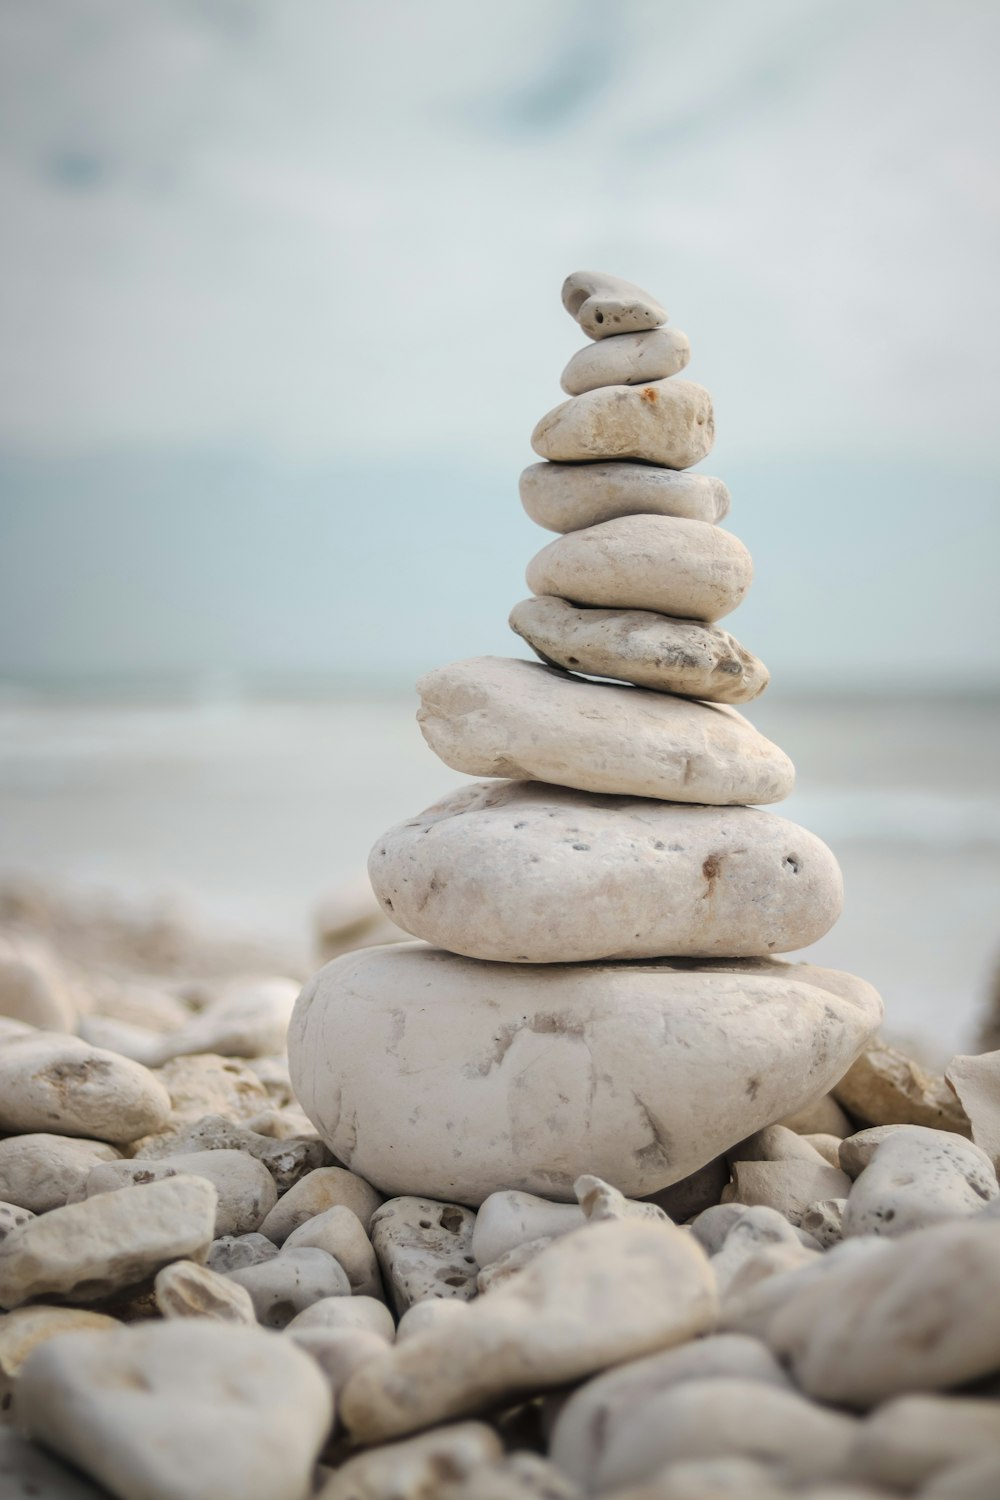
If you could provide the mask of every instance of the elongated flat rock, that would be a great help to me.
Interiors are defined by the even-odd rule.
[[[717,808],[590,794],[524,781],[472,783],[382,836],[370,855],[369,872],[377,898],[404,930],[458,954],[503,962],[564,963],[613,958],[759,956],[795,950],[818,940],[836,921],[842,905],[842,878],[832,853],[815,835],[771,813],[747,807]]]
[[[470,775],[536,780],[593,792],[722,806],[777,802],[791,793],[795,771],[788,757],[733,709],[634,688],[588,682],[540,664],[490,656],[455,663],[426,674],[417,684],[422,703],[417,717],[427,743],[448,766]]]
[[[563,284],[561,294],[564,307],[592,339],[599,340],[626,332],[651,329],[667,322],[667,313],[657,301],[637,285],[607,273],[590,271],[577,271],[568,276]]]
[[[770,678],[765,665],[729,633],[715,627],[646,611],[606,609],[578,606],[556,596],[544,595],[523,600],[510,612],[509,626],[529,644],[541,660],[574,672],[623,681],[648,689],[719,703],[736,704],[750,701],[762,694]]]
[[[742,542],[733,535],[705,522],[653,515],[637,515],[616,519],[564,535],[544,547],[529,563],[525,577],[533,594],[559,596],[580,605],[647,610],[674,617],[711,623],[735,609],[743,599],[752,581],[752,558]]]
[[[171,1261],[183,1258],[203,1261],[212,1242],[217,1196],[215,1188],[203,1178],[180,1175],[168,1179],[109,1193],[46,1213],[11,1231],[0,1245],[0,1308],[11,1309],[27,1301],[50,1295],[89,1302],[140,1282]]]
[[[587,1225],[543,1250],[520,1275],[472,1304],[458,1325],[433,1327],[412,1336],[353,1374],[342,1392],[341,1417],[350,1434],[364,1442],[377,1442],[493,1404],[508,1393],[541,1391],[654,1350],[680,1344],[712,1327],[718,1308],[712,1272],[701,1249],[672,1224],[621,1220]]]
[[[634,459],[677,470],[689,468],[707,456],[714,442],[714,417],[710,393],[692,381],[667,379],[636,386],[608,386],[571,398],[542,417],[532,433],[531,446],[540,457],[561,462],[583,462],[622,459]]]
[[[670,961],[549,967],[474,962],[418,943],[352,952],[331,962],[304,987],[288,1034],[290,1069],[297,1096],[332,1151],[388,1194],[417,1193],[436,1200],[478,1204],[492,1193],[513,1188],[572,1203],[578,1175],[594,1173],[636,1198],[683,1179],[745,1137],[827,1090],[878,1027],[883,1010],[875,990],[859,978],[803,964],[750,960],[686,965]]]
[[[678,329],[659,327],[651,330],[623,334],[585,346],[570,359],[561,376],[560,385],[570,396],[611,385],[633,385],[668,378],[681,372],[690,361],[690,344],[686,335]]]
[[[524,509],[533,521],[551,531],[567,533],[627,515],[658,514],[717,523],[729,513],[731,501],[728,489],[721,479],[706,475],[662,469],[629,462],[570,464],[546,462],[529,465],[520,475],[519,492]]]

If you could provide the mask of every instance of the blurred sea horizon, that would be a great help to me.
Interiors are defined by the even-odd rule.
[[[418,732],[411,673],[195,673],[191,674],[6,675],[0,687],[0,880],[27,879],[85,900],[111,895],[144,911],[177,910],[226,936],[265,939],[309,963],[314,915],[324,898],[361,877],[369,848],[384,829],[422,809],[465,779],[438,762]],[[916,1041],[932,1058],[972,1047],[1000,961],[1000,805],[994,792],[1000,760],[1000,693],[893,692],[872,684],[859,691],[797,691],[784,683],[744,710],[757,726],[792,756],[799,780],[791,798],[771,810],[809,828],[831,845],[845,872],[845,914],[832,932],[800,957],[870,978],[887,1001],[886,1034]]]

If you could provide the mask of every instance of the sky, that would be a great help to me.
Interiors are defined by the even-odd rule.
[[[523,517],[515,488],[535,420],[560,400],[559,371],[584,338],[559,304],[562,277],[582,265],[609,270],[649,287],[692,341],[690,375],[713,391],[719,438],[702,469],[726,479],[735,501],[728,522],[755,555],[756,586],[727,624],[791,686],[1000,688],[998,377],[1000,373],[1000,96],[995,85],[1000,9],[988,0],[514,0],[502,6],[402,0],[0,0],[0,677],[14,681],[175,674],[222,682],[258,673],[352,674],[375,680],[481,652],[520,654],[504,623],[531,554],[551,539]]]

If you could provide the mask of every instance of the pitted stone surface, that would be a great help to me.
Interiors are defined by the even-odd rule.
[[[843,1235],[851,1236],[871,1234],[895,1237],[930,1225],[973,1216],[1000,1193],[996,1172],[989,1157],[975,1144],[956,1134],[926,1127],[903,1125],[871,1128],[840,1143],[840,1162],[854,1180],[843,1216]]]
[[[561,293],[563,306],[592,339],[601,340],[624,333],[656,328],[667,321],[667,313],[657,300],[634,283],[605,272],[582,270],[570,274],[563,283]]]
[[[508,617],[511,628],[527,642],[542,660],[572,672],[633,683],[640,687],[717,703],[742,704],[760,696],[770,678],[764,665],[732,635],[718,627],[641,610],[625,610],[578,606],[552,595],[540,595],[519,602]]]
[[[476,1295],[476,1279],[479,1268],[472,1248],[475,1215],[462,1206],[410,1196],[391,1199],[376,1210],[371,1222],[371,1236],[386,1286],[398,1315],[405,1313],[411,1306],[430,1297],[469,1300]]]
[[[557,406],[538,421],[530,439],[533,449],[541,458],[562,462],[580,462],[621,459],[642,461],[676,470],[683,470],[701,461],[710,452],[714,438],[714,415],[709,391],[691,381],[673,378],[636,386],[617,385],[589,391]]]
[[[376,895],[393,920],[413,935],[465,956],[511,963],[560,963],[661,957],[765,956],[806,947],[827,932],[841,912],[842,880],[832,853],[816,836],[768,811],[744,807],[719,808],[597,795],[534,782],[500,781],[468,784],[382,836],[369,857],[369,872]]]

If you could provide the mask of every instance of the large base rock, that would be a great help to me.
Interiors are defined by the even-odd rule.
[[[290,1069],[298,1099],[335,1155],[389,1195],[412,1194],[476,1205],[492,1192],[514,1188],[571,1201],[576,1177],[594,1172],[631,1196],[648,1195],[684,1178],[731,1146],[825,1091],[843,1073],[879,1025],[883,1007],[874,989],[859,978],[803,964],[750,960],[685,965],[676,961],[539,967],[490,964],[415,944],[365,950],[336,959],[307,984],[297,1004],[289,1033]]]

